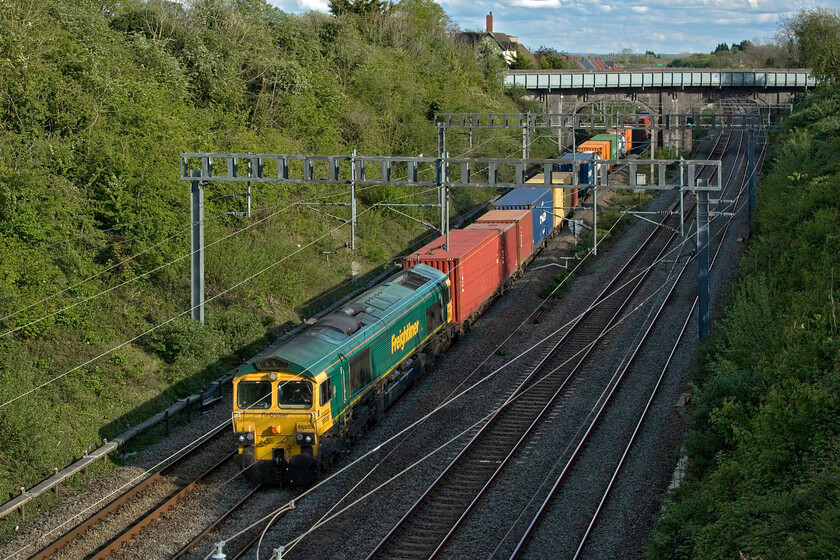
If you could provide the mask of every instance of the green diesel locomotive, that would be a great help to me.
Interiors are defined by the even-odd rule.
[[[242,466],[252,478],[260,482],[286,485],[310,483],[319,470],[334,461],[341,449],[381,415],[421,374],[451,337],[452,305],[450,301],[450,282],[446,274],[428,266],[420,264],[397,274],[263,354],[237,372],[233,382],[233,423]]]

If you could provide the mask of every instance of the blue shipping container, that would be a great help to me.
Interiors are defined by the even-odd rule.
[[[588,163],[580,165],[578,180],[580,184],[584,184],[595,183],[597,179],[597,166],[595,162],[599,157],[596,152],[580,152],[578,153],[570,153],[566,154],[559,159],[564,160],[582,160]],[[569,172],[573,171],[573,164],[559,164],[559,171],[565,171]],[[580,193],[584,194],[588,191],[589,187],[580,187]]]
[[[551,232],[553,227],[552,210],[552,194],[551,189],[539,188],[516,188],[502,197],[493,204],[493,209],[502,210],[531,210],[533,225],[533,233],[534,247],[539,246]]]

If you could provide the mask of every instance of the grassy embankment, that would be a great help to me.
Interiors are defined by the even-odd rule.
[[[687,479],[680,489],[665,499],[665,506],[646,556],[652,560],[743,558],[755,559],[840,558],[840,336],[840,161],[837,157],[837,143],[840,136],[840,87],[832,86],[810,95],[787,121],[784,133],[771,146],[761,178],[754,234],[742,263],[742,275],[718,328],[705,347],[695,377]]]
[[[347,202],[346,187],[253,185],[253,219],[227,217],[224,212],[242,210],[242,201],[224,197],[242,187],[213,183],[206,188],[207,294],[211,298],[204,328],[189,320],[189,186],[178,178],[178,153],[189,151],[348,154],[355,148],[362,155],[435,154],[437,143],[433,112],[511,112],[519,109],[501,90],[501,58],[452,41],[448,19],[438,5],[428,0],[407,0],[382,12],[333,16],[317,13],[295,16],[279,12],[261,1],[198,0],[190,8],[164,1],[119,1],[19,0],[0,6],[0,442],[0,500],[5,500],[81,456],[83,452],[203,385],[273,339],[274,333],[303,320],[346,290],[353,260],[360,262],[362,275],[377,270],[431,234],[419,224],[373,204],[380,201],[434,202],[437,195],[408,188],[360,188],[358,251],[348,252],[349,226],[307,246],[340,223],[294,204],[318,198]],[[518,153],[519,134],[475,135],[473,155],[486,157]],[[453,189],[453,215],[494,194],[488,190]],[[467,152],[465,137],[450,133],[448,142],[451,155]],[[435,224],[435,209],[404,209]],[[173,321],[115,351],[111,349],[176,317]],[[269,270],[228,293],[234,285],[264,268]],[[347,216],[346,207],[326,210]],[[306,249],[275,265],[301,247]]]

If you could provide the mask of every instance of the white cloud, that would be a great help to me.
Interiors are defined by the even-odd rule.
[[[779,17],[813,4],[818,0],[434,0],[440,3],[455,24],[464,29],[484,29],[485,16],[492,10],[494,17],[494,28],[498,31],[518,36],[521,44],[533,49],[543,45],[567,52],[608,54],[626,48],[642,53],[649,49],[658,53],[709,52],[720,42],[730,43],[760,37],[771,37],[775,34]],[[313,10],[327,11],[327,0],[268,0],[286,12],[299,12]],[[832,5],[839,0],[827,0]]]
[[[725,17],[720,17],[713,20],[714,23],[718,25],[737,25],[746,26],[754,24],[759,24],[772,23],[778,20],[779,14],[773,13],[761,13],[757,14],[748,14],[728,15]]]
[[[328,2],[325,0],[296,0],[296,2],[300,7],[304,11],[309,11],[314,10],[326,12],[329,8]]]
[[[560,8],[562,4],[561,0],[511,0],[511,5],[519,7],[540,9],[555,8]]]

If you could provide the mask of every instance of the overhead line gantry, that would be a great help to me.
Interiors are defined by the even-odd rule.
[[[440,230],[448,247],[449,239],[449,201],[451,187],[516,188],[540,186],[533,183],[526,183],[526,172],[533,167],[542,168],[545,173],[545,187],[551,188],[552,170],[559,160],[530,158],[451,158],[445,153],[436,158],[428,157],[337,155],[300,155],[225,153],[182,153],[179,158],[180,180],[190,181],[192,202],[191,265],[191,298],[192,318],[204,323],[204,240],[203,191],[208,182],[283,183],[337,185],[351,185],[351,237],[355,235],[356,217],[355,188],[360,185],[387,185],[437,188],[439,205],[441,217]],[[721,190],[721,161],[662,159],[657,160],[615,159],[601,161],[599,177],[594,183],[579,183],[580,166],[588,163],[581,161],[563,162],[573,166],[572,183],[563,188],[591,187],[597,202],[597,188],[696,191],[699,203],[708,209],[708,192]],[[639,165],[656,165],[659,170],[658,182],[651,184],[637,184],[635,171]],[[630,170],[628,184],[610,184],[610,166],[627,166]],[[699,179],[700,169],[709,166],[716,168],[716,180],[710,184]],[[679,170],[672,175],[679,179],[668,181],[668,168]],[[422,171],[433,170],[432,179],[421,178]],[[708,212],[705,212],[705,224],[698,223],[698,228],[708,228]]]

